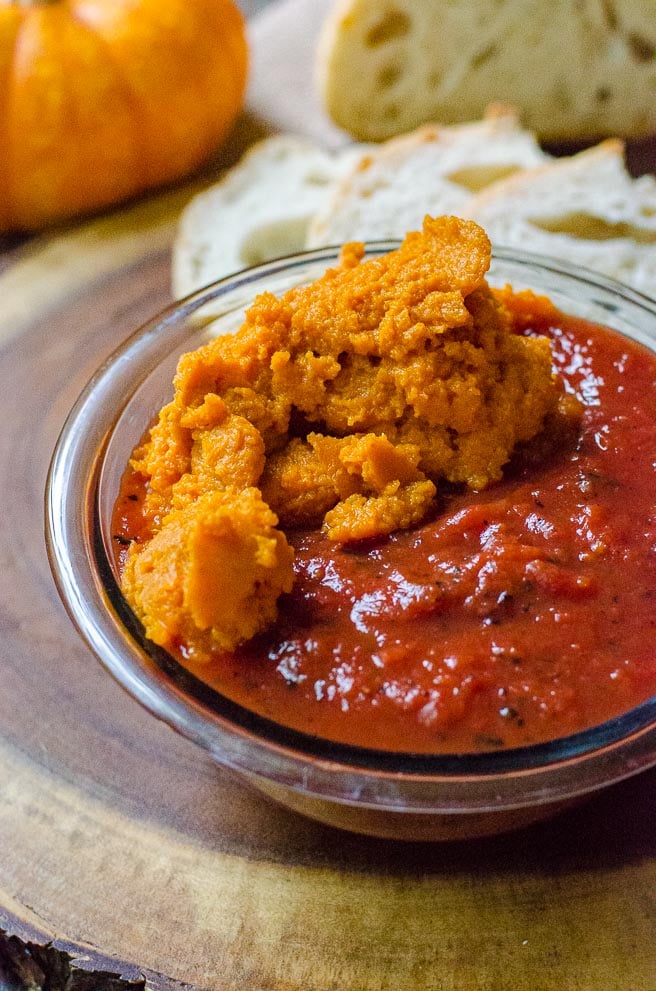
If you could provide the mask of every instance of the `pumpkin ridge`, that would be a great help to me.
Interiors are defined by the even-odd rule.
[[[145,130],[145,123],[143,107],[129,83],[110,45],[107,41],[84,16],[79,7],[79,3],[74,3],[70,9],[71,16],[77,23],[91,34],[104,53],[107,63],[112,66],[115,78],[119,81],[126,100],[130,105],[137,125],[132,127],[132,134],[135,146],[134,165],[133,175],[135,180],[133,193],[127,195],[135,195],[142,189],[149,179],[145,166],[147,146],[143,140]]]
[[[18,38],[23,23],[20,11],[13,7],[0,10],[0,160],[0,233],[8,227],[11,214],[8,147],[10,93],[15,56]]]
[[[41,115],[34,113],[34,91],[39,88],[33,80],[43,74],[45,61],[43,38],[49,35],[59,43],[59,34],[56,28],[61,18],[61,10],[50,4],[21,8],[19,27],[14,39],[12,71],[8,80],[5,117],[6,135],[6,201],[10,228],[28,228],[32,226],[24,220],[24,206],[27,201],[39,217],[39,223],[46,223],[51,219],[42,214],[40,205],[41,191],[47,183],[39,166],[43,164],[43,133],[35,138],[34,120]],[[33,155],[37,161],[26,162],[29,155]]]
[[[249,68],[248,51],[241,12],[231,3],[224,3],[220,14],[221,18],[229,17],[233,18],[227,33],[227,46],[230,52],[230,58],[225,61],[233,66],[244,63],[243,71],[239,76],[233,71],[229,74],[232,82],[231,96],[234,102],[238,103],[242,101],[248,80]]]
[[[242,14],[233,3],[219,0],[213,10],[217,25],[223,32],[222,42],[226,52],[226,57],[215,70],[213,78],[207,77],[203,82],[204,97],[209,104],[216,103],[217,92],[221,94],[224,106],[236,106],[242,104],[248,76],[248,53],[243,26]],[[228,134],[230,125],[229,113],[223,112],[224,129]],[[206,157],[212,153],[213,149],[218,147],[218,142],[214,141],[208,148]],[[235,66],[242,66],[242,72],[235,72]],[[218,85],[215,77],[217,72],[221,73]],[[236,118],[233,113],[233,125]]]

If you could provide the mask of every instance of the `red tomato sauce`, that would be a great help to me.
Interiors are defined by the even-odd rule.
[[[439,513],[422,526],[367,545],[340,547],[315,531],[287,534],[296,549],[294,590],[282,599],[276,625],[232,654],[217,653],[211,664],[190,669],[231,699],[282,724],[332,740],[403,752],[465,752],[514,747],[558,738],[606,721],[656,693],[656,355],[617,333],[521,300],[514,307],[519,332],[547,334],[552,340],[555,366],[565,385],[585,405],[579,434],[542,458],[523,455],[510,465],[503,481],[480,493],[445,491]],[[127,474],[116,509],[114,534],[119,545],[140,536],[141,481]]]

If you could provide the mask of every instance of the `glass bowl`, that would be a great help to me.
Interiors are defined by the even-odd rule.
[[[388,752],[335,743],[291,730],[241,707],[195,677],[166,652],[147,641],[118,588],[110,530],[112,508],[128,458],[154,416],[171,395],[171,381],[180,354],[240,325],[244,308],[264,289],[276,294],[317,278],[336,258],[336,249],[325,249],[269,263],[225,279],[171,307],[136,332],[99,369],[74,406],[59,438],[49,473],[46,498],[46,536],[51,565],[63,602],[82,637],[116,680],[149,711],[204,748],[217,763],[239,774],[263,793],[290,808],[331,825],[372,835],[417,840],[448,840],[482,836],[531,823],[656,763],[656,697],[608,722],[572,736],[512,750],[439,756]],[[547,294],[560,310],[609,326],[656,350],[656,303],[618,284],[554,261],[520,252],[497,250],[493,259],[489,282]],[[374,256],[397,246],[391,242],[369,245],[367,255]]]

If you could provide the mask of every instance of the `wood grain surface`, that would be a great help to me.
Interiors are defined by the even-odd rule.
[[[211,763],[204,753],[147,714],[113,682],[78,639],[58,599],[46,560],[42,531],[43,488],[50,454],[68,409],[94,368],[129,332],[169,301],[169,246],[180,206],[197,187],[189,185],[92,222],[15,248],[0,276],[0,495],[0,931],[0,988],[88,989],[136,987],[228,991],[655,991],[656,974],[656,772],[632,779],[565,815],[514,835],[455,845],[401,844],[337,833],[273,806]],[[254,46],[262,56],[251,88],[250,111],[224,161],[252,135],[290,118],[330,143],[337,135],[298,94],[304,90],[288,76],[276,96],[265,77],[281,62],[304,66],[321,3],[285,0],[254,27]]]

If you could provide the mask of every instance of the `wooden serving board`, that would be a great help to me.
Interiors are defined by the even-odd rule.
[[[188,187],[31,245],[0,277],[0,751],[0,986],[56,989],[141,987],[221,991],[654,991],[656,981],[656,772],[632,779],[554,821],[500,838],[453,845],[401,844],[338,833],[275,807],[212,764],[204,753],[147,714],[116,685],[80,642],[59,602],[48,568],[42,533],[43,490],[49,457],[67,411],[94,368],[129,332],[169,301],[169,249],[177,212],[194,187]],[[287,0],[255,27],[254,46],[261,56],[252,94],[250,124],[243,123],[238,140],[245,142],[259,116],[279,127],[287,117],[328,141],[338,138],[312,108],[282,99],[299,88],[288,75],[274,103],[265,72],[303,63],[318,16],[315,0]]]

